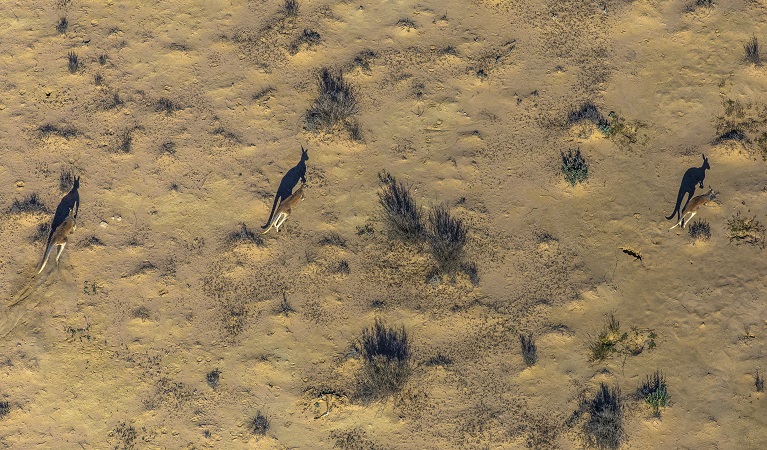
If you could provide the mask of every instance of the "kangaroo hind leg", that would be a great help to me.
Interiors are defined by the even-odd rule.
[[[59,259],[66,245],[66,241],[65,241],[60,244],[59,243],[59,247],[56,258],[56,263],[58,266]]]

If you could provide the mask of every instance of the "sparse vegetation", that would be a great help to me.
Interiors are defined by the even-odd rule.
[[[345,248],[347,244],[346,240],[341,235],[336,232],[331,232],[321,238],[318,243],[323,246],[334,246],[338,247]]]
[[[62,168],[60,172],[59,180],[60,184],[59,183],[59,188],[61,192],[67,192],[71,190],[74,185],[74,181],[75,177],[72,168]]]
[[[350,268],[347,260],[344,259],[343,258],[333,270],[334,273],[339,274],[349,274],[350,272]]]
[[[569,126],[582,121],[588,121],[593,123],[599,127],[608,125],[608,124],[604,117],[593,102],[587,101],[578,109],[571,111],[568,116],[567,123]]]
[[[668,393],[666,380],[662,373],[656,370],[652,375],[647,376],[645,382],[637,389],[637,396],[644,400],[646,404],[652,408],[654,417],[660,417],[660,408],[666,407],[670,397]]]
[[[381,321],[377,319],[372,327],[363,330],[360,342],[361,352],[363,359],[363,375],[357,395],[363,402],[385,398],[400,390],[409,376],[411,371],[410,362],[411,355],[409,339],[404,327],[396,328],[390,328]]]
[[[285,0],[281,9],[282,13],[287,17],[297,17],[299,10],[299,4],[297,0]]]
[[[57,32],[61,34],[65,33],[68,27],[68,19],[65,17],[61,17],[56,27]]]
[[[131,450],[135,448],[135,442],[138,436],[136,429],[131,425],[121,421],[114,430],[110,432],[109,436],[117,438],[119,440],[119,444],[112,447],[117,450]]]
[[[410,188],[401,182],[397,181],[394,176],[384,171],[379,174],[379,178],[382,183],[382,189],[379,193],[379,201],[384,211],[385,218],[391,230],[402,239],[408,241],[418,241],[422,240],[425,234],[425,230],[422,219],[423,215],[422,211],[417,205],[415,199],[411,196]]]
[[[439,270],[445,273],[453,274],[461,265],[464,254],[464,247],[467,241],[467,230],[461,219],[452,216],[447,205],[440,205],[432,208],[429,215],[429,219],[430,229],[427,238],[432,254],[437,262]]]
[[[7,211],[10,214],[30,213],[34,214],[39,213],[46,214],[50,212],[42,202],[36,193],[31,193],[21,199],[15,199]]]
[[[270,426],[270,419],[259,410],[256,414],[254,418],[250,422],[250,429],[253,434],[260,436],[265,436]]]
[[[117,138],[116,151],[122,153],[130,153],[132,149],[133,139],[132,135],[133,131],[132,129],[125,129],[118,133]]]
[[[407,18],[402,18],[404,19],[399,19],[396,24],[398,26],[401,28],[405,29],[406,31],[410,31],[416,29],[417,27],[416,25],[411,19]]]
[[[302,33],[294,40],[290,47],[291,54],[297,54],[303,47],[310,48],[315,45],[319,44],[321,37],[319,33],[314,30],[310,29],[304,29]]]
[[[163,112],[168,115],[172,114],[176,110],[180,109],[179,106],[166,97],[160,97],[155,104],[155,110],[158,112]]]
[[[221,371],[217,368],[213,370],[212,370],[206,374],[206,381],[209,386],[214,389],[219,385]]]
[[[255,101],[265,101],[272,97],[274,95],[272,95],[276,90],[272,87],[268,86],[257,92],[258,93],[253,94],[252,99]]]
[[[656,347],[655,338],[658,336],[651,330],[641,330],[633,327],[631,333],[621,331],[620,321],[611,313],[607,315],[605,326],[599,332],[592,343],[589,344],[590,356],[591,361],[601,361],[614,354],[626,356],[634,356],[639,354],[643,351],[645,347],[652,349]]]
[[[579,148],[574,151],[568,149],[568,153],[561,152],[562,162],[561,169],[565,179],[571,186],[575,186],[578,183],[582,183],[586,181],[589,175],[588,165]]]
[[[295,311],[289,303],[287,299],[286,292],[283,291],[282,300],[279,305],[275,311],[277,314],[281,314],[285,316],[285,317],[289,317],[289,314],[295,312]]]
[[[306,129],[313,132],[324,132],[331,133],[340,127],[347,128],[353,123],[351,119],[358,111],[358,106],[355,91],[343,78],[342,73],[324,67],[319,73],[317,81],[319,91],[318,96],[306,114]]]
[[[47,220],[37,225],[35,234],[32,237],[32,242],[36,243],[39,242],[46,242],[51,230],[51,222]]]
[[[753,36],[744,46],[745,60],[755,65],[760,65],[761,61],[760,58],[760,54],[758,40],[756,36]]]
[[[521,347],[522,356],[524,361],[527,366],[533,366],[537,361],[537,348],[534,342],[532,332],[526,336],[520,333],[519,336]]]
[[[586,402],[585,409],[589,416],[584,427],[586,436],[589,443],[600,448],[617,449],[620,445],[623,438],[623,419],[622,402],[620,396],[620,390],[617,386],[610,388],[606,383],[600,383],[599,389],[592,400]]]
[[[728,224],[729,238],[730,242],[734,241],[738,244],[742,243],[763,247],[765,246],[765,227],[760,222],[756,220],[755,216],[749,219],[741,215],[739,210],[734,217],[728,220]]]
[[[94,83],[96,86],[100,86],[103,85],[104,79],[100,72],[99,74],[98,71],[95,75],[94,73]]]
[[[131,314],[133,318],[141,319],[143,321],[149,320],[151,317],[151,311],[144,305],[142,305],[132,310]]]
[[[98,61],[101,66],[105,65],[108,60],[108,55],[106,54],[101,54],[100,56],[99,54]]]
[[[228,234],[226,241],[229,245],[235,245],[241,243],[251,243],[260,246],[264,246],[264,240],[260,234],[248,229],[247,225],[244,222],[239,224],[240,228],[239,230],[231,232]]]
[[[4,417],[10,413],[10,405],[8,401],[4,400],[0,401],[0,418]]]
[[[473,262],[468,262],[461,265],[461,269],[468,277],[473,286],[478,286],[480,282],[480,279],[477,265]]]
[[[705,241],[709,240],[711,236],[711,232],[710,225],[706,220],[696,219],[689,225],[688,230],[689,235],[694,239],[700,241]]]
[[[80,68],[80,63],[78,55],[73,51],[68,52],[68,68],[70,73],[75,74]]]
[[[764,377],[760,375],[759,370],[757,370],[754,375],[754,381],[755,387],[757,392],[764,392]]]
[[[76,137],[79,133],[76,128],[70,126],[66,126],[62,128],[49,123],[38,128],[38,131],[42,137],[47,137],[51,135],[56,135],[68,139],[74,137]]]
[[[435,355],[424,363],[428,366],[441,366],[445,367],[453,364],[453,359],[448,356],[440,352]]]

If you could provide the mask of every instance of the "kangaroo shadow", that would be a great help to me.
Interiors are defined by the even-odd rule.
[[[74,212],[74,217],[76,221],[79,208],[80,199],[78,190],[79,188],[80,177],[79,176],[75,178],[73,186],[71,189],[61,200],[55,211],[51,226],[51,230],[48,237],[48,244],[55,231],[67,218],[71,208]]]
[[[675,208],[671,215],[666,217],[667,220],[671,220],[675,215],[677,216],[676,220],[680,220],[680,215],[689,202],[693,197],[696,189],[696,185],[703,189],[704,185],[704,181],[706,174],[706,170],[711,169],[708,161],[703,153],[703,163],[701,167],[692,167],[686,170],[683,176],[678,193]],[[687,199],[683,207],[681,205],[686,193],[687,195]]]
[[[302,145],[301,150],[302,152],[300,161],[293,167],[286,172],[281,181],[277,190],[269,217],[265,225],[260,228],[266,229],[272,221],[275,211],[279,204],[281,202],[293,193],[293,190],[300,180],[301,181],[306,184],[306,161],[309,159],[308,152]]]

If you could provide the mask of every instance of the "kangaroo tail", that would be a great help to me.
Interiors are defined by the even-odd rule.
[[[262,233],[262,234],[266,234],[269,230],[270,231],[276,221],[277,220],[273,221],[268,225],[268,226]]]
[[[271,228],[272,218],[273,220],[275,210],[276,210],[280,197],[279,195],[275,195],[274,203],[273,204],[267,223],[260,228],[264,229]]]
[[[671,215],[666,217],[667,220],[670,220],[676,215],[680,212],[680,208],[682,201],[683,198],[686,192],[680,189],[676,203],[675,208]]]
[[[48,244],[42,260],[39,265],[36,274],[40,274],[45,267],[52,251],[55,246],[52,242],[49,242]]]

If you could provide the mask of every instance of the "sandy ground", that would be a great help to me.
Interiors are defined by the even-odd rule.
[[[767,335],[763,248],[729,242],[727,223],[737,212],[767,223],[767,169],[755,142],[765,127],[766,68],[745,62],[743,44],[753,36],[767,40],[767,4],[761,0],[722,2],[697,7],[684,1],[607,1],[606,10],[589,0],[473,1],[301,2],[298,17],[286,18],[278,1],[140,1],[33,0],[5,4],[0,19],[0,282],[8,302],[25,289],[29,296],[0,312],[0,396],[9,406],[0,423],[0,444],[6,448],[304,448],[584,448],[583,418],[569,421],[583,396],[592,396],[600,382],[620,386],[624,399],[625,448],[759,448],[767,439],[763,394],[755,391],[754,372],[767,369],[763,345]],[[378,202],[379,172],[384,169],[410,184],[422,206],[445,203],[469,226],[468,258],[477,264],[481,282],[475,287],[465,275],[428,281],[434,263],[426,250],[390,239]],[[369,404],[354,400],[354,388],[362,363],[352,346],[376,318],[406,327],[413,347],[413,372],[400,394]],[[321,67],[339,68],[358,93],[362,142],[352,142],[344,132],[321,136],[304,130],[305,112],[317,95],[316,74]],[[79,224],[59,263],[33,279],[45,243],[32,238],[60,201],[59,176],[63,169],[81,175]],[[280,233],[266,234],[264,245],[227,242],[241,222],[257,232],[266,220],[282,175],[299,161],[301,145],[309,150],[307,199],[295,209]],[[711,164],[704,183],[720,192],[719,202],[703,207],[697,215],[711,224],[711,240],[697,243],[668,220],[684,170],[701,164],[704,152]],[[611,312],[625,331],[646,344],[641,353],[591,361],[589,347]],[[567,124],[567,116],[588,100],[625,121],[628,132],[607,138],[591,124]],[[655,369],[665,373],[672,401],[658,419],[633,393]],[[714,143],[727,99],[741,103],[752,141]],[[590,164],[590,177],[584,185],[568,186],[560,171],[560,152],[579,147]],[[534,334],[540,360],[528,368],[520,355],[519,332]],[[36,192],[50,212],[10,213],[11,204]],[[271,420],[266,436],[252,434],[249,424],[259,410]],[[292,46],[305,28],[320,33],[319,43]],[[343,236],[346,246],[320,245],[329,232]],[[81,65],[73,75],[67,68],[69,51],[76,51]],[[284,293],[294,313],[276,313]],[[221,382],[213,389],[205,379],[216,368]],[[642,262],[620,251],[620,246],[641,251]],[[55,29],[62,16],[69,20],[65,31]],[[450,363],[427,363],[441,353]],[[348,275],[333,269],[346,260]]]

